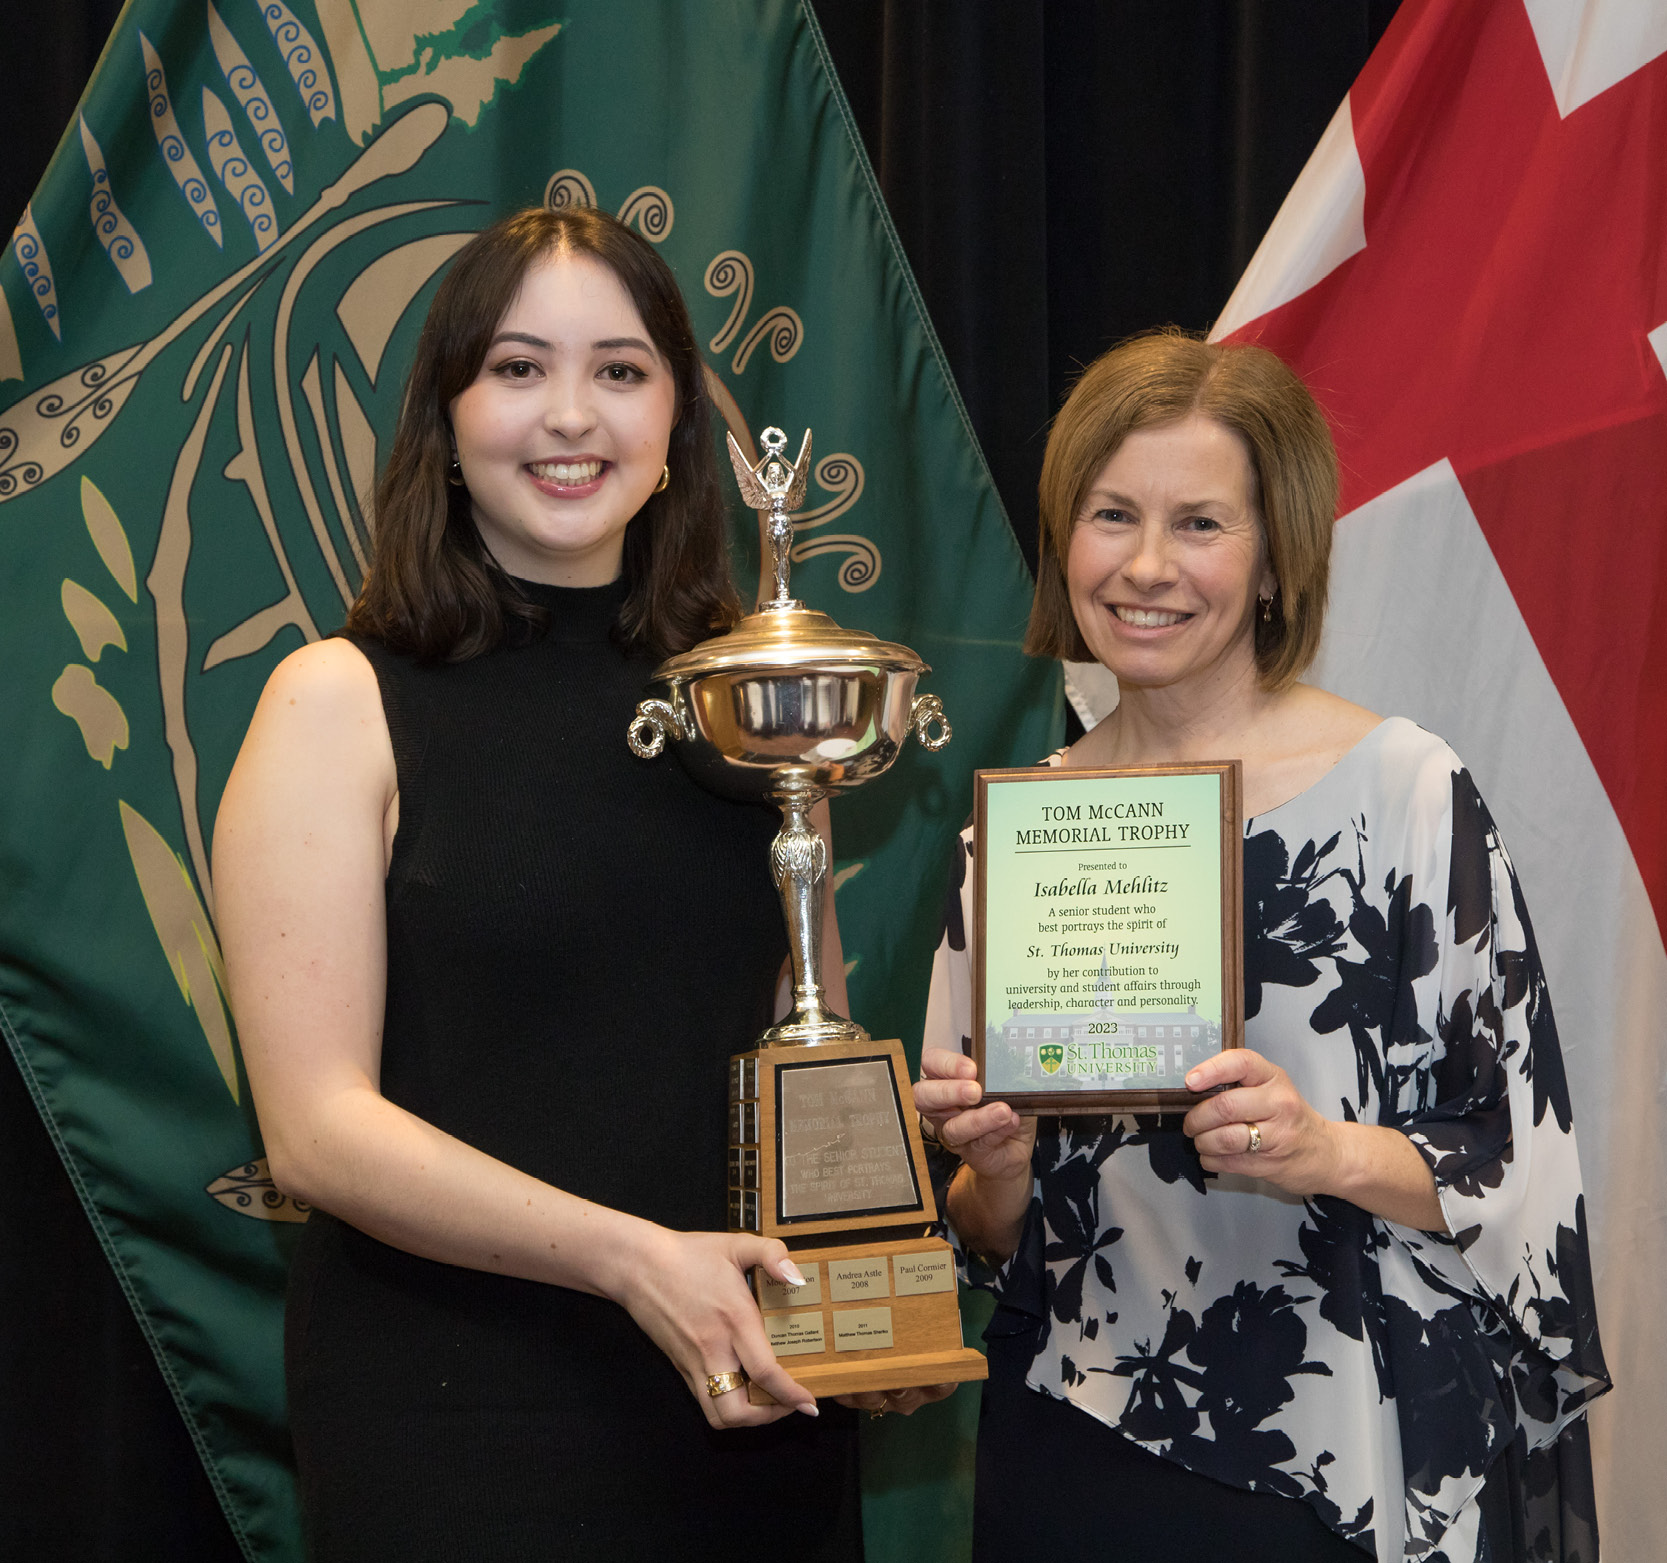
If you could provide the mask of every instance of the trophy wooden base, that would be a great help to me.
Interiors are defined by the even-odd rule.
[[[988,1375],[984,1356],[963,1343],[952,1250],[944,1240],[923,1235],[937,1214],[900,1042],[864,1039],[807,1046],[762,1048],[734,1058],[731,1069],[730,1228],[786,1240],[808,1284],[789,1289],[756,1269],[752,1279],[770,1341],[781,1366],[818,1397],[982,1379]],[[755,1404],[774,1402],[754,1384],[748,1394]]]
[[[805,1288],[785,1288],[757,1270],[752,1282],[779,1364],[817,1398],[985,1379],[988,1371],[984,1355],[963,1345],[952,1252],[942,1239],[915,1238],[794,1250],[793,1259],[808,1279]],[[775,1404],[774,1398],[755,1383],[749,1385],[749,1400],[755,1404]]]

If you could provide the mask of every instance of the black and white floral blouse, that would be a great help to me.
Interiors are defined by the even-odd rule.
[[[1006,1305],[1042,1321],[1028,1385],[1069,1401],[1152,1451],[1216,1480],[1306,1500],[1329,1526],[1378,1558],[1457,1563],[1488,1557],[1477,1520],[1484,1481],[1527,1558],[1592,1563],[1597,1545],[1583,1407],[1608,1387],[1592,1300],[1585,1214],[1561,1053],[1532,932],[1509,857],[1468,773],[1446,745],[1405,719],[1387,719],[1303,794],[1246,823],[1244,840],[1246,1043],[1282,1067],[1320,1113],[1402,1129],[1431,1163],[1452,1237],[1403,1228],[1330,1196],[1301,1200],[1254,1179],[1205,1173],[1176,1117],[1042,1118],[1036,1149],[1034,1195],[1024,1241],[999,1276],[963,1259]],[[926,1045],[970,1050],[970,830],[963,835],[932,985]]]

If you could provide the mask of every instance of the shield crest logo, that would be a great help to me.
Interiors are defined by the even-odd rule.
[[[1064,1049],[1060,1044],[1044,1044],[1038,1047],[1038,1059],[1044,1072],[1051,1075],[1058,1071],[1063,1061]]]

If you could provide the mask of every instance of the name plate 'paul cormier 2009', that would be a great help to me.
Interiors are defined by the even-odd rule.
[[[974,1053],[987,1097],[1050,1113],[1183,1109],[1195,1099],[1184,1087],[1187,1070],[1225,1047],[1242,1046],[1242,820],[1239,763],[1231,762],[1109,770],[1048,767],[977,772],[975,814]]]

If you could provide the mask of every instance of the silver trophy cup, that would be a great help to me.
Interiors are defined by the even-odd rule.
[[[750,801],[772,798],[782,809],[783,823],[771,846],[770,867],[786,913],[793,970],[793,1007],[787,1018],[761,1035],[760,1046],[868,1041],[864,1028],[828,1008],[821,980],[822,906],[828,866],[826,846],[807,816],[826,795],[867,783],[890,767],[911,730],[928,750],[942,749],[952,735],[938,696],[915,693],[918,678],[931,669],[913,651],[863,632],[841,629],[829,616],[790,598],[788,584],[793,512],[803,503],[812,440],[808,429],[795,461],[785,459],[786,436],[771,427],[761,435],[765,456],[750,465],[731,435],[728,448],[746,504],[763,512],[773,558],[774,596],[730,630],[662,663],[653,676],[666,686],[665,698],[642,701],[626,737],[638,757],[654,758],[669,739],[679,745],[684,764],[702,784],[723,796]]]

